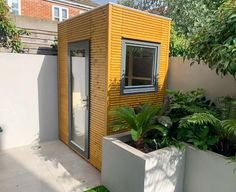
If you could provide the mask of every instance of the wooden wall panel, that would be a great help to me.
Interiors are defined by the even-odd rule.
[[[59,50],[58,57],[58,62],[59,68],[58,72],[59,78],[59,116],[60,134],[60,138],[64,143],[68,144],[68,69],[68,43],[88,39],[90,40],[90,83],[90,157],[89,161],[96,167],[99,169],[101,168],[101,161],[102,139],[106,132],[106,120],[107,116],[106,97],[106,90],[107,86],[106,82],[107,78],[107,50],[108,40],[107,36],[108,28],[108,5],[76,17],[59,24],[58,45]]]
[[[170,20],[149,14],[144,13],[120,6],[121,5],[108,4],[59,24],[58,45],[59,51],[58,58],[59,94],[59,112],[60,138],[64,143],[68,144],[68,75],[67,66],[68,56],[67,58],[68,43],[86,39],[90,39],[91,44],[90,47],[91,54],[90,69],[90,157],[89,161],[99,169],[101,168],[102,150],[102,137],[113,132],[108,128],[109,120],[108,111],[115,106],[135,106],[141,103],[152,102],[162,102],[165,91],[169,53]],[[158,92],[154,93],[146,93],[120,96],[120,90],[121,68],[121,54],[122,38],[161,43],[161,49],[160,62],[159,69]]]
[[[108,80],[108,112],[112,107],[119,106],[135,106],[139,104],[150,102],[159,103],[163,101],[166,85],[168,65],[169,53],[169,46],[170,30],[171,22],[169,19],[156,16],[127,8],[117,5],[111,5],[110,28],[109,55]],[[158,92],[147,93],[143,93],[130,95],[122,95],[121,97],[120,90],[121,71],[122,49],[122,38],[156,43],[160,43],[161,48],[160,53],[159,75],[158,84]],[[106,134],[111,134],[113,130],[108,129]],[[110,122],[108,114],[108,124]]]

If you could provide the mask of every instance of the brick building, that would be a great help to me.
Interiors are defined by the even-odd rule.
[[[11,8],[11,10],[14,14],[18,15],[34,17],[36,18],[49,20],[62,21],[68,18],[84,12],[89,10],[99,5],[95,3],[91,0],[7,0],[8,4]]]

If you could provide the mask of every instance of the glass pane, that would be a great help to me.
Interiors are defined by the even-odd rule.
[[[67,19],[67,10],[66,9],[62,9],[62,19]]]
[[[19,5],[18,0],[12,0],[11,5],[11,9],[14,14],[18,15],[19,13]]]
[[[72,138],[71,138],[73,142],[77,145],[83,150],[85,149],[85,143],[86,117],[87,110],[86,101],[86,73],[85,49],[78,49],[70,52],[71,60],[71,73],[72,103],[72,135],[71,133]]]
[[[148,85],[152,85],[153,83],[153,74],[155,58],[155,49],[153,48],[139,47],[135,46],[127,45],[126,52],[126,63],[125,82],[125,86],[131,86]]]
[[[59,18],[60,17],[59,14],[59,8],[58,7],[54,7],[54,16],[55,18]]]

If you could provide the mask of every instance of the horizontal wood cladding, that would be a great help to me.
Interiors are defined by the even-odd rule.
[[[109,49],[108,84],[108,112],[112,107],[121,106],[135,106],[139,104],[146,103],[162,103],[165,92],[166,85],[168,64],[169,54],[169,45],[170,31],[171,21],[167,19],[135,11],[130,9],[115,5],[111,5],[110,11],[111,9],[110,19]],[[120,91],[121,69],[122,51],[122,39],[129,39],[141,41],[145,41],[155,43],[160,43],[160,60],[159,69],[158,88],[158,92],[148,93],[144,93],[128,95],[121,95]],[[108,129],[106,134],[111,134],[113,130]],[[110,120],[108,114],[108,125]]]
[[[110,121],[108,112],[112,107],[121,106],[135,106],[139,104],[148,102],[161,103],[164,97],[166,84],[169,52],[170,20],[149,14],[122,7],[118,5],[110,4],[96,9],[68,20],[59,24],[59,32],[58,36],[59,42],[58,46],[59,50],[58,59],[59,71],[58,69],[59,83],[59,111],[60,137],[63,142],[68,144],[68,71],[67,72],[68,58],[67,54],[68,48],[68,43],[83,40],[90,39],[90,123],[90,131],[89,135],[90,141],[90,156],[89,160],[93,165],[99,169],[101,168],[102,150],[102,139],[104,135],[111,134],[112,132],[108,125]],[[160,43],[160,60],[158,86],[158,92],[148,93],[143,93],[121,96],[120,91],[122,47],[122,38],[156,43]]]
[[[108,29],[108,7],[104,7],[84,14],[59,24],[58,45],[59,50],[58,57],[58,61],[59,69],[58,73],[59,79],[59,114],[60,134],[60,138],[64,143],[68,144],[68,129],[69,131],[68,122],[68,54],[68,43],[83,40],[90,40],[90,123],[90,156],[89,160],[93,165],[99,169],[101,168],[102,138],[106,132],[106,120],[107,116],[106,97],[106,90],[107,86],[106,82],[107,78],[107,61]]]

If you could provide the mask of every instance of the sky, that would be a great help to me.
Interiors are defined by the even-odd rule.
[[[116,2],[118,0],[94,0],[92,1],[96,2],[100,4],[104,4],[110,2]]]

